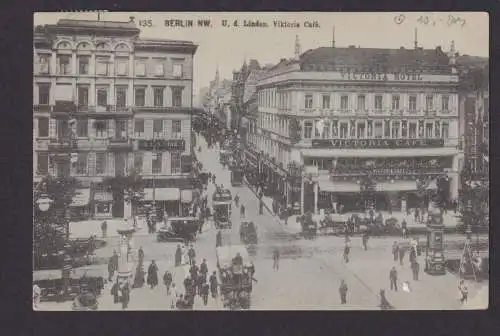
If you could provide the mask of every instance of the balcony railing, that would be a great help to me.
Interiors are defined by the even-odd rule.
[[[131,108],[135,112],[161,113],[191,113],[194,109],[190,107],[174,106],[168,106],[170,107],[164,106],[135,106]]]
[[[428,109],[424,110],[424,113],[426,117],[436,117],[437,115],[437,114],[436,110],[429,110],[431,109],[427,110]]]
[[[438,175],[444,173],[444,168],[438,167],[428,166],[430,167],[410,168],[353,168],[353,167],[337,169],[333,170],[330,174],[330,176],[335,177],[343,177],[363,175],[381,176],[402,175]]]

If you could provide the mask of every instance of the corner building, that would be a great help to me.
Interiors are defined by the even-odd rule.
[[[285,195],[284,202],[298,209],[317,213],[320,209],[342,204],[346,212],[363,208],[362,192],[368,183],[375,192],[376,207],[381,210],[404,211],[409,207],[418,207],[422,202],[420,190],[440,189],[450,201],[458,197],[459,167],[463,154],[459,148],[458,99],[458,77],[454,68],[454,53],[446,53],[439,47],[435,49],[371,49],[351,47],[345,48],[323,47],[308,51],[292,60],[283,60],[267,73],[258,83],[258,117],[257,130],[250,135],[250,140],[261,153],[264,165],[260,172],[266,182]]]
[[[154,199],[158,207],[168,211],[171,216],[182,216],[192,201],[194,186],[192,166],[192,138],[191,134],[193,57],[198,47],[191,42],[170,40],[147,40],[139,38],[140,30],[132,23],[76,20],[59,20],[57,24],[37,27],[34,33],[34,146],[33,157],[35,182],[47,175],[77,177],[80,187],[72,205],[73,212],[82,216],[101,218],[131,216],[130,206],[111,185],[134,170],[139,172],[145,184],[145,202],[151,203]]]

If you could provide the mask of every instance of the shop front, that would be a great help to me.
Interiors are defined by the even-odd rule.
[[[248,183],[249,183],[254,186],[258,185],[259,179],[259,155],[251,149],[247,148],[244,153],[245,153],[245,161],[246,165],[245,170],[245,175],[247,179]]]
[[[70,205],[70,211],[72,219],[84,220],[89,218],[91,213],[90,208],[90,188],[83,189],[77,189]]]
[[[113,217],[113,196],[111,192],[107,191],[95,191],[93,198],[94,218],[98,219],[111,218]]]
[[[154,204],[158,212],[158,215],[162,217],[166,212],[169,217],[180,217],[182,212],[181,193],[179,188],[144,188],[144,197],[142,203],[145,204]]]

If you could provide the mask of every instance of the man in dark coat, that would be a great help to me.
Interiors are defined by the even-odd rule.
[[[222,234],[220,230],[217,232],[216,239],[216,247],[222,246]]]
[[[341,283],[339,288],[339,292],[341,300],[341,304],[346,304],[347,302],[346,300],[347,296],[348,288],[344,280],[341,280]]]
[[[108,263],[108,281],[112,281],[115,271],[116,271],[114,263],[113,257],[110,257]]]
[[[139,264],[143,264],[144,258],[144,252],[142,248],[142,246],[141,246],[138,251],[138,260]]]
[[[135,276],[134,279],[133,288],[142,288],[145,282],[143,264],[138,264],[136,270]]]
[[[413,275],[413,279],[414,281],[418,281],[419,273],[420,266],[418,262],[415,260],[411,265]]]
[[[381,289],[380,292],[380,306],[381,310],[390,310],[394,308],[388,301],[385,296],[385,290]]]
[[[394,260],[395,261],[399,260],[398,259],[399,251],[399,246],[397,242],[395,240],[392,247],[392,252]]]
[[[389,275],[390,281],[390,289],[393,290],[398,291],[397,284],[397,271],[395,267],[393,266],[391,270]]]
[[[405,253],[405,249],[403,247],[399,247],[398,254],[399,252],[399,257],[400,265],[403,265],[403,261]]]
[[[158,268],[154,260],[152,260],[150,266],[149,265],[148,269],[147,282],[149,286],[150,284],[151,289],[152,289],[158,285]]]
[[[128,283],[125,283],[125,284],[121,290],[122,295],[121,296],[122,308],[123,310],[127,308],[130,300],[130,291]]]
[[[263,210],[264,204],[262,199],[260,199],[259,204],[259,215],[263,215]]]
[[[217,297],[218,289],[218,282],[216,274],[216,271],[214,271],[209,280],[210,284],[210,290],[213,298],[215,298]]]
[[[243,218],[245,217],[245,208],[244,204],[241,204],[240,211],[240,217]]]
[[[197,265],[195,264],[193,264],[190,268],[189,270],[191,277],[192,280],[196,280],[198,276],[198,273],[199,269]]]
[[[200,294],[203,300],[204,305],[206,306],[208,302],[209,288],[209,284],[205,282],[204,282],[201,287],[201,292]]]
[[[164,273],[163,280],[167,290],[167,295],[171,294],[170,293],[170,287],[172,283],[173,279],[171,272],[169,272],[168,270]]]
[[[193,245],[191,245],[188,251],[189,262],[191,266],[195,264],[195,261],[196,253],[194,249]]]
[[[409,258],[410,264],[414,264],[412,263],[416,262],[416,258],[417,254],[416,252],[416,248],[412,247],[410,249]]]
[[[120,302],[119,289],[119,285],[117,280],[113,285],[111,289],[111,295],[113,296],[115,304]]]
[[[180,244],[178,244],[176,249],[175,256],[175,265],[176,267],[181,265],[182,261],[182,252]]]
[[[203,259],[202,263],[200,265],[200,274],[202,274],[206,277],[208,273],[208,268],[207,266],[206,259]]]
[[[401,222],[402,234],[403,238],[406,238],[407,234],[407,223],[403,218],[402,224]]]

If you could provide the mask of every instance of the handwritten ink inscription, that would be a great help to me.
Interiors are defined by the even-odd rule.
[[[464,27],[466,24],[466,20],[458,15],[450,15],[436,16],[432,15],[419,15],[416,20],[416,23],[420,25],[428,26],[445,25],[449,27],[455,26]],[[410,21],[403,13],[394,16],[393,20],[395,24],[400,25],[406,22]]]

